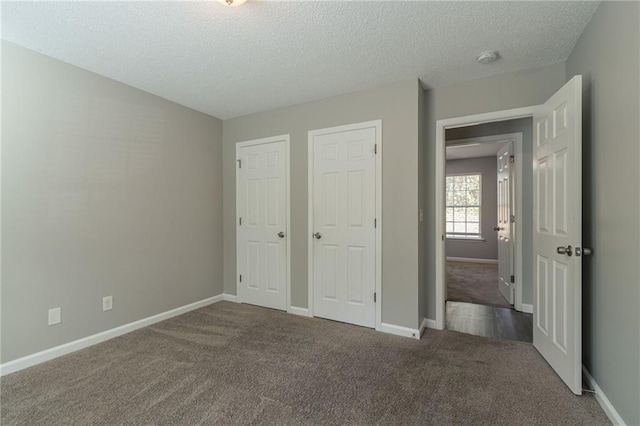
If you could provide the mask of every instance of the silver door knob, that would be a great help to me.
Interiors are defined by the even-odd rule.
[[[576,247],[575,250],[575,255],[578,256],[585,255],[583,256],[588,256],[592,254],[592,250],[589,248],[584,248],[586,247],[580,248],[581,247]]]
[[[568,256],[572,256],[573,252],[573,249],[571,245],[570,245],[565,248],[566,247],[557,247],[557,253],[560,254],[565,254]]]
[[[284,238],[285,237],[285,233],[281,231],[276,235],[280,238]]]
[[[319,232],[317,232],[312,235],[317,239],[321,239],[322,236],[321,235]]]

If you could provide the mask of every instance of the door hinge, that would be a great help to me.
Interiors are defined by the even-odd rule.
[[[516,219],[515,215],[510,215],[510,221],[511,223],[515,223]]]
[[[374,144],[374,154],[377,154],[377,144]]]
[[[238,159],[237,162],[238,162],[238,166],[241,170],[241,163],[242,165],[241,160],[242,159]]]
[[[242,274],[240,274],[239,277],[239,282],[242,282]]]
[[[377,294],[378,293],[374,292],[374,303],[378,302],[377,301]]]
[[[240,216],[239,220],[239,224],[241,227],[242,223],[242,219]]]
[[[377,228],[377,218],[374,218],[374,228]]]
[[[515,276],[513,275],[510,276],[510,281],[511,283],[515,283]]]
[[[512,154],[509,158],[509,163],[513,163],[515,162],[515,158]]]

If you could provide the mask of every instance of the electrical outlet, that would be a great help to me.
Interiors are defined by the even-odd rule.
[[[113,307],[113,300],[112,296],[105,296],[107,297],[103,297],[102,303],[103,311],[107,311],[112,309]]]
[[[50,309],[48,313],[48,324],[49,326],[57,324],[61,322],[61,309],[62,308],[58,307],[56,308]]]

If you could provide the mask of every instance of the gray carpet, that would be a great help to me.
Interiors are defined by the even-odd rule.
[[[499,307],[511,307],[507,300],[499,293],[498,286],[498,266],[493,264],[447,261],[447,300],[452,301],[464,302]]]
[[[479,337],[448,331],[427,330],[420,341],[389,335],[358,327],[319,319],[309,319],[258,307],[221,302],[5,377],[1,381],[1,420],[3,425],[138,424],[469,424],[607,424],[608,420],[592,396],[574,397],[530,344]]]

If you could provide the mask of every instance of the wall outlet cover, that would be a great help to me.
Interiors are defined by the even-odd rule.
[[[62,308],[58,307],[56,308],[50,309],[48,313],[48,324],[49,326],[57,324],[61,322],[61,309]]]
[[[103,297],[102,306],[103,304],[103,311],[107,311],[112,309],[113,307],[113,300],[112,296],[105,296],[107,297]]]

